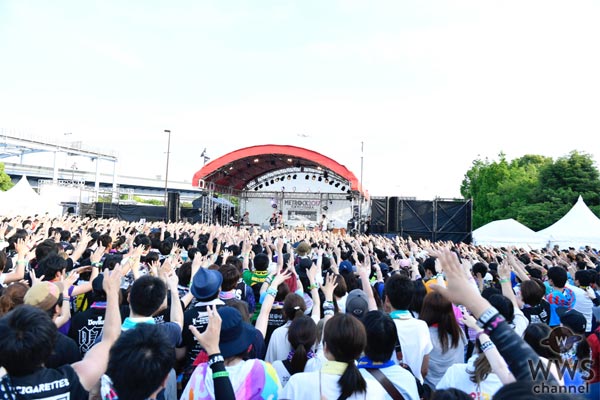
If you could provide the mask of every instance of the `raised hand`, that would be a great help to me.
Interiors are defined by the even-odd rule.
[[[206,351],[210,355],[216,354],[220,352],[219,345],[220,333],[222,322],[222,320],[217,310],[216,305],[212,306],[207,306],[208,324],[204,332],[200,333],[194,325],[189,325],[189,329],[195,338]]]
[[[332,301],[333,299],[333,293],[338,284],[336,275],[332,274],[327,274],[325,281],[325,283],[321,289],[322,290],[326,300],[328,301]]]

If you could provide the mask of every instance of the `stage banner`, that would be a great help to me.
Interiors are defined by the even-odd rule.
[[[286,223],[294,225],[299,223],[306,224],[310,223],[315,224],[318,222],[321,205],[321,201],[318,199],[313,200],[307,199],[285,199],[283,202],[283,209],[284,213],[287,217]]]

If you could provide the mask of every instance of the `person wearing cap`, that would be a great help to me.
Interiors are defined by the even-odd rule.
[[[121,279],[121,270],[118,266],[104,281],[104,289],[107,294],[107,304],[106,319],[102,340],[89,351],[83,360],[55,368],[49,368],[47,362],[58,333],[56,326],[43,308],[51,309],[58,300],[60,292],[47,286],[45,290],[46,296],[40,296],[44,292],[39,289],[31,294],[42,307],[34,307],[27,304],[17,307],[0,319],[0,363],[6,370],[7,374],[0,380],[0,398],[46,399],[88,399],[90,390],[96,386],[105,370],[109,357],[109,350],[120,334],[120,318],[118,293]]]
[[[223,376],[228,376],[230,380],[237,399],[257,398],[259,399],[276,398],[280,387],[279,380],[275,371],[271,364],[258,359],[251,359],[245,360],[248,350],[255,337],[255,328],[244,321],[239,311],[233,307],[225,306],[217,310],[222,322],[219,338],[220,355],[214,355],[205,362],[200,363],[194,370],[180,398],[200,400],[217,399],[215,392],[215,383]],[[210,372],[210,368],[213,362],[224,362],[226,371],[218,375]]]
[[[178,355],[181,359],[185,355],[186,375],[189,376],[193,368],[205,360],[205,354],[201,352],[202,348],[199,342],[196,341],[192,333],[188,328],[190,325],[196,328],[200,333],[205,330],[208,323],[208,317],[207,308],[210,306],[222,307],[226,304],[219,298],[223,277],[219,271],[203,268],[199,268],[192,278],[190,292],[197,302],[188,308],[184,313],[184,329],[182,335],[182,346],[178,351]]]
[[[32,285],[25,295],[24,300],[24,304],[30,305],[39,309],[47,313],[47,314],[55,324],[58,317],[62,314],[63,310],[68,310],[69,306],[68,296],[63,295],[63,286],[62,282],[57,282],[53,283],[46,281],[42,281]],[[44,365],[50,368],[55,368],[81,360],[81,356],[76,342],[62,333],[58,332],[52,353]]]
[[[587,322],[583,314],[576,310],[565,307],[557,307],[556,312],[560,320],[560,325],[569,329],[575,338],[571,340],[572,346],[566,348],[561,352],[560,357],[576,369],[576,373],[573,375],[569,373],[563,376],[564,382],[567,387],[572,386],[580,386],[585,384],[587,371],[583,370],[583,361],[590,359],[590,347],[585,335]]]

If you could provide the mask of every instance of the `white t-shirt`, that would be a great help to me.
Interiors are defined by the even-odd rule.
[[[407,400],[419,400],[420,398],[414,376],[408,371],[398,365],[396,365],[389,367],[380,369],[381,372],[393,383],[396,388],[403,396]],[[359,370],[367,382],[367,386],[380,386],[385,392],[385,390],[373,375],[366,370],[361,368]],[[385,398],[386,400],[393,399],[386,391]]]
[[[291,376],[289,372],[285,366],[282,360],[278,360],[272,363],[273,367],[277,373],[282,387],[285,387]],[[312,358],[307,361],[303,372],[311,372],[319,370],[321,366],[321,362],[315,358]]]
[[[456,364],[450,367],[436,386],[437,390],[453,388],[461,390],[468,394],[475,399],[491,399],[494,395],[503,385],[498,376],[493,373],[491,373],[478,385],[470,380],[470,375],[468,371],[472,371],[475,369],[473,364],[478,355],[473,355],[467,364]]]
[[[341,394],[338,382],[341,375],[324,373],[320,369],[319,371],[299,373],[291,376],[285,387],[279,391],[279,399],[307,400],[337,399]],[[356,393],[349,397],[348,400],[364,400],[368,399],[372,400],[385,398],[386,392],[380,384],[374,385],[372,382],[367,380],[367,389],[365,393]]]
[[[428,372],[424,380],[426,384],[433,388],[435,388],[437,384],[449,367],[455,364],[463,364],[465,355],[464,348],[468,344],[464,334],[461,334],[457,347],[452,348],[451,337],[452,336],[448,335],[448,342],[449,347],[445,353],[442,352],[442,346],[440,341],[437,327],[430,327],[429,329],[431,341],[433,345],[433,349],[429,355],[430,357],[428,367]]]
[[[433,349],[428,326],[424,321],[413,318],[409,313],[401,319],[394,318],[393,320],[396,326],[399,340],[402,350],[403,362],[409,366],[416,378],[423,382],[421,371],[424,356],[428,355]],[[397,363],[396,353],[394,352],[392,359]]]
[[[291,321],[287,321],[284,325],[279,327],[274,330],[271,336],[265,357],[265,361],[272,363],[278,360],[282,360],[287,358],[289,353],[293,350],[288,340],[288,331]]]
[[[515,333],[516,333],[521,337],[523,337],[524,333],[527,328],[529,324],[529,321],[522,311],[522,310],[515,306],[514,310],[513,325]]]
[[[589,298],[584,290],[578,287],[568,284],[564,285],[574,291],[575,297],[575,304],[572,308],[584,315],[586,319],[586,332],[591,332],[592,328],[593,304],[592,300]]]

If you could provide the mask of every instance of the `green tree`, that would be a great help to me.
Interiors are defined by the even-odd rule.
[[[499,154],[499,161],[494,161],[475,159],[473,165],[467,172],[461,186],[461,193],[464,197],[473,199],[473,227],[477,228],[489,222],[500,219],[513,218],[535,230],[543,229],[562,217],[574,204],[578,196],[582,195],[585,201],[597,215],[600,210],[600,174],[591,156],[573,151],[568,155],[554,161],[550,158],[538,155],[526,155],[508,163],[503,153]]]
[[[13,187],[14,186],[9,175],[5,173],[4,169],[5,167],[4,163],[0,163],[0,190],[2,191],[6,191]]]

